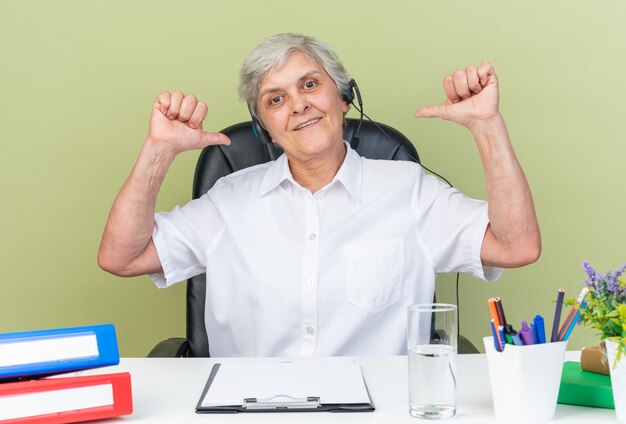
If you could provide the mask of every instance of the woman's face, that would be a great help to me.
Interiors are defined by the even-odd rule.
[[[322,67],[313,59],[297,50],[289,56],[281,68],[266,76],[261,81],[257,106],[262,123],[269,133],[273,141],[278,143],[285,151],[289,158],[304,161],[344,150],[343,141],[343,118],[349,107],[339,94],[335,83]]]

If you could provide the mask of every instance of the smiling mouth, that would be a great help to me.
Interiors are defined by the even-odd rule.
[[[294,128],[294,131],[297,131],[308,127],[315,124],[320,121],[321,118],[318,118],[311,120],[304,123]]]

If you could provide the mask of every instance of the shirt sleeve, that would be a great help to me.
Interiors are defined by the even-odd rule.
[[[224,231],[223,221],[218,211],[206,194],[197,199],[191,201],[181,208],[177,206],[169,212],[162,212],[155,214],[155,224],[152,237],[163,269],[162,273],[149,274],[157,287],[164,288],[185,280],[206,271],[206,258],[215,247]]]
[[[420,172],[417,177],[413,199],[413,205],[418,221],[418,236],[422,245],[434,268],[436,273],[464,272],[486,281],[494,281],[502,274],[502,269],[483,266],[480,256],[481,248],[486,230],[489,223],[487,202],[469,198],[456,189],[446,185],[434,177]]]

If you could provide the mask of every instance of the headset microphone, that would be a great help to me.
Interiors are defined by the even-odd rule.
[[[357,84],[355,80],[351,79],[349,83],[351,97],[351,101],[347,103],[353,103],[354,97],[354,92],[356,94],[357,101],[360,107],[356,109],[360,112],[359,122],[357,128],[354,132],[352,137],[350,143],[351,148],[356,150],[359,146],[360,140],[358,136],[360,131],[364,116],[362,98]]]

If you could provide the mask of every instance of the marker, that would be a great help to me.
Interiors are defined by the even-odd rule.
[[[505,348],[505,344],[504,339],[505,341],[505,335],[504,328],[501,324],[498,328],[498,332],[500,336],[500,340],[502,340],[503,341],[501,345],[502,347],[502,352]]]
[[[495,297],[494,300],[496,308],[500,323],[502,325],[506,328],[507,326],[506,318],[504,312],[502,304],[501,299],[500,297]]]
[[[515,344],[513,339],[512,337],[513,332],[514,334],[514,330],[512,326],[513,325],[508,324],[505,327],[505,334],[506,340],[508,344]]]
[[[498,335],[497,335],[493,319],[491,319],[490,322],[491,329],[493,337],[494,345],[496,351],[501,352],[502,350],[500,346]]]
[[[497,330],[501,323],[500,323],[497,311],[496,309],[495,300],[494,298],[489,298],[488,301],[489,310],[494,323],[494,327],[496,330],[495,338],[498,339],[499,344],[502,345],[504,344],[504,339],[500,339],[499,335],[497,331]]]
[[[514,331],[513,330],[512,338],[516,346],[523,346],[524,344],[518,332]]]
[[[536,343],[541,344],[546,343],[545,334],[544,318],[540,315],[536,315],[534,319],[533,319],[535,331],[536,331]]]
[[[557,293],[557,298],[554,318],[550,342],[554,342],[558,341],[558,328],[560,323],[560,319],[562,308],[564,296],[564,289],[560,288]]]
[[[532,336],[533,344],[536,344],[538,339],[537,336],[537,332],[535,326],[533,322],[530,323],[531,332]]]
[[[519,332],[520,337],[524,344],[525,345],[532,345],[533,343],[533,339],[532,332],[528,325],[527,321],[522,321],[521,326],[521,328]]]

